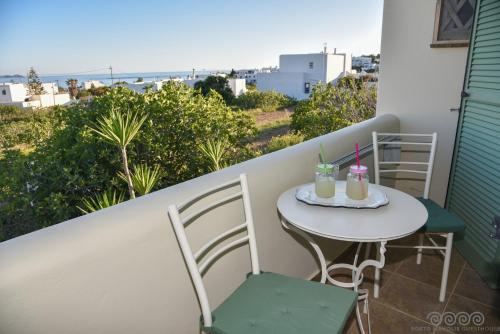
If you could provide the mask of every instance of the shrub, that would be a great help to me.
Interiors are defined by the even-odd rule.
[[[330,84],[319,84],[315,85],[311,94],[310,99],[299,102],[292,116],[291,128],[294,132],[302,134],[307,139],[319,136],[365,120],[375,115],[376,101],[376,90],[372,88],[367,88],[363,85],[352,84],[347,82],[338,86]]]
[[[254,109],[259,108],[266,112],[275,111],[275,110],[293,105],[296,103],[295,99],[289,97],[283,94],[273,91],[259,92],[261,91],[251,90],[237,97],[234,101],[234,105],[235,105],[243,109]]]
[[[213,91],[217,92],[224,100],[228,104],[232,103],[232,102],[235,97],[233,92],[229,86],[228,80],[224,77],[220,76],[209,76],[204,80],[195,82],[194,88],[198,90],[205,96],[207,96]]]
[[[120,158],[115,147],[102,141],[89,128],[103,115],[108,114],[112,106],[121,110],[129,110],[148,116],[137,136],[128,148],[129,159],[135,163],[156,166],[161,171],[155,189],[178,183],[201,175],[211,170],[212,165],[197,148],[203,142],[225,137],[228,143],[227,163],[233,163],[242,157],[249,158],[252,152],[247,149],[247,144],[256,132],[255,124],[247,113],[231,111],[220,95],[212,91],[206,97],[183,84],[169,82],[156,92],[150,91],[143,94],[136,93],[126,88],[118,87],[93,100],[89,105],[76,105],[58,108],[54,111],[54,121],[53,134],[37,146],[34,151],[25,155],[13,150],[6,151],[0,159],[0,238],[8,238],[81,215],[77,206],[81,206],[82,200],[103,193],[108,189],[115,189],[119,193],[126,190],[126,185],[115,173],[122,168]]]
[[[268,153],[272,152],[303,142],[304,138],[305,137],[299,134],[285,134],[287,135],[276,136],[271,139],[267,146],[266,151]]]

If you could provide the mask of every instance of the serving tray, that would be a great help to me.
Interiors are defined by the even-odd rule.
[[[346,188],[346,181],[336,181],[335,197],[329,198],[325,198],[317,197],[315,193],[315,184],[312,183],[299,187],[296,192],[296,199],[307,204],[314,205],[332,207],[357,208],[370,208],[374,209],[388,204],[389,200],[385,192],[381,190],[377,187],[370,184],[368,188],[368,197],[363,200],[353,200],[347,197],[345,192]]]

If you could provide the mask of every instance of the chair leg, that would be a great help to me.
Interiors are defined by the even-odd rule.
[[[422,248],[418,248],[417,253],[417,257],[416,262],[418,265],[421,264],[422,257],[422,253],[423,249]],[[418,246],[423,246],[424,240],[424,233],[420,233],[418,236]]]
[[[368,242],[369,243],[366,243],[365,253],[365,257],[363,258],[368,259],[369,259],[370,255],[370,254],[372,243]]]
[[[376,267],[375,266],[374,285],[374,298],[378,298],[379,297],[380,287],[380,280],[381,272],[380,268]],[[378,248],[378,243],[377,245],[377,253],[376,257],[377,261],[380,261],[380,252]]]
[[[444,302],[446,293],[447,282],[448,278],[450,262],[451,258],[453,239],[453,233],[448,233],[446,236],[446,247],[444,260],[442,276],[440,292],[439,299],[440,302]]]

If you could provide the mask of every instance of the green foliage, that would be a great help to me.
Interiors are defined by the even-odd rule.
[[[138,77],[136,81],[138,83],[143,82],[144,81],[143,77]]]
[[[11,149],[16,149],[29,150],[51,135],[54,124],[52,118],[53,112],[52,108],[40,109],[24,109],[13,106],[0,106],[0,155],[2,150]]]
[[[288,134],[279,136],[272,137],[272,138],[269,142],[266,149],[266,153],[270,153],[287,147],[290,146],[303,142],[304,138],[304,136],[299,134]]]
[[[120,203],[124,201],[124,192],[118,192],[114,189],[112,190],[110,189],[100,194],[95,195],[95,197],[85,198],[82,200],[83,208],[78,206],[78,208],[82,213],[86,214],[106,208]]]
[[[271,112],[281,108],[288,107],[293,105],[297,102],[292,98],[284,95],[275,91],[270,91],[262,92],[254,90],[250,90],[234,99],[234,105],[235,105],[243,109],[254,109],[259,108],[265,112]]]
[[[71,78],[66,80],[66,85],[67,83],[69,93],[72,98],[75,98],[78,94],[78,80],[76,79]]]
[[[150,193],[155,186],[159,180],[160,176],[160,170],[158,165],[151,169],[151,168],[144,164],[140,164],[133,167],[133,171],[130,173],[133,187],[135,191],[142,195]],[[120,172],[119,171],[118,175],[123,181],[128,182],[127,177],[124,173]]]
[[[10,149],[0,153],[0,238],[9,238],[81,215],[77,206],[82,206],[82,199],[101,194],[111,188],[121,191],[126,191],[125,185],[117,176],[117,171],[122,169],[122,160],[115,147],[100,139],[90,128],[109,115],[112,108],[120,110],[126,120],[128,109],[134,114],[148,116],[133,141],[128,141],[127,149],[128,157],[137,165],[157,166],[160,171],[156,185],[148,188],[148,192],[199,176],[211,170],[212,166],[204,154],[197,150],[198,145],[207,141],[226,137],[229,147],[226,154],[226,163],[235,163],[253,157],[256,153],[246,146],[256,132],[255,123],[247,113],[231,110],[219,94],[212,92],[205,97],[182,83],[168,82],[158,92],[150,91],[141,95],[126,88],[118,87],[94,99],[90,104],[55,108],[49,117],[51,126],[50,135],[39,142],[28,152]]]
[[[76,98],[79,99],[83,97],[87,97],[91,95],[90,91],[88,90],[86,90],[82,89],[81,91],[80,89],[76,95]]]
[[[229,78],[235,78],[237,73],[236,72],[233,68],[228,75]]]
[[[110,143],[116,145],[120,148],[126,148],[137,134],[140,128],[147,118],[147,116],[139,116],[139,114],[130,110],[124,113],[121,112],[112,106],[109,115],[103,116],[99,118],[94,126],[89,129],[98,134],[101,138]]]
[[[138,133],[147,116],[139,116],[138,112],[133,112],[129,109],[125,112],[120,111],[112,105],[109,115],[100,117],[97,121],[97,124],[90,129],[99,135],[104,140],[119,147],[121,155],[125,179],[128,185],[130,198],[135,198],[135,195],[133,183],[128,165],[128,158],[126,148]]]
[[[101,86],[99,87],[92,87],[88,90],[92,96],[101,96],[109,92],[110,90],[111,89],[107,86]]]
[[[257,90],[256,86],[257,85],[253,83],[250,83],[246,84],[247,91],[255,91]]]
[[[335,86],[331,84],[319,84],[314,86],[310,99],[299,102],[292,116],[291,128],[297,133],[304,135],[305,139],[316,137],[345,127],[360,122],[369,118],[374,117],[376,105],[376,90],[365,88],[364,85],[351,87],[345,85]]]
[[[208,76],[205,80],[199,81],[195,83],[194,88],[199,90],[203,96],[208,96],[212,90],[220,94],[226,103],[230,105],[235,97],[232,91],[229,86],[228,81],[225,77],[219,76]]]
[[[44,90],[41,81],[33,67],[31,67],[27,74],[28,90],[29,94],[32,95],[40,95],[44,93]]]
[[[214,171],[219,170],[224,168],[228,165],[223,161],[227,150],[229,146],[229,144],[225,139],[221,140],[217,140],[213,141],[209,139],[207,142],[199,144],[198,148],[209,160],[211,164],[210,170]]]

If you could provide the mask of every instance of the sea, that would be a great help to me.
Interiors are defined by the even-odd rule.
[[[135,82],[138,78],[142,78],[145,81],[155,81],[179,77],[185,78],[189,75],[192,75],[192,71],[178,71],[174,72],[142,72],[120,73],[113,73],[113,79],[110,73],[90,74],[70,74],[48,75],[39,75],[40,80],[44,83],[56,82],[60,87],[67,87],[66,81],[69,79],[77,79],[79,84],[85,81],[93,80],[97,80],[102,82],[108,86],[112,84],[112,82],[123,81],[130,83]],[[6,76],[0,75],[0,82],[26,83],[26,76]],[[207,74],[214,73],[217,71],[196,71],[195,74]]]

